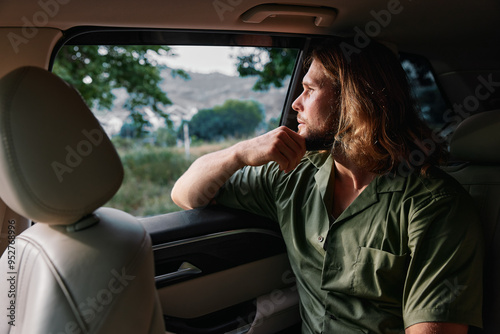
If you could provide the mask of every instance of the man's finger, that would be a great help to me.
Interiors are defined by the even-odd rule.
[[[285,141],[285,142],[291,150],[295,153],[294,156],[294,166],[292,169],[296,167],[300,162],[306,151],[305,140],[304,138],[297,133],[288,128],[285,128],[284,131],[287,135],[289,139],[289,140]]]

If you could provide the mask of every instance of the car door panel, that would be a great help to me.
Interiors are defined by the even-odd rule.
[[[215,206],[203,209],[190,210],[142,219],[142,223],[150,234],[152,239],[155,258],[156,282],[168,330],[174,333],[272,333],[298,322],[298,297],[294,284],[295,280],[289,265],[285,247],[277,223],[262,217],[235,210]]]

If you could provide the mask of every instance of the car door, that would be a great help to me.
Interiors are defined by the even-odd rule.
[[[155,262],[156,283],[168,333],[188,334],[193,333],[256,333],[300,332],[300,317],[295,279],[289,265],[285,247],[277,223],[264,217],[217,206],[211,206],[200,209],[170,212],[160,210],[150,214],[138,213],[135,207],[116,206],[121,209],[142,217],[141,222],[152,238]],[[99,85],[98,76],[118,63],[107,59],[101,69],[89,66],[78,78],[75,62],[80,62],[79,66],[100,63],[84,53],[90,50],[84,46],[96,46],[97,56],[110,57],[111,52],[133,52],[133,46],[137,45],[144,50],[144,45],[184,45],[231,46],[246,45],[247,61],[253,57],[248,51],[252,47],[261,54],[271,47],[278,47],[282,50],[294,49],[292,67],[295,73],[301,73],[301,56],[307,42],[305,38],[277,36],[179,31],[94,29],[76,29],[67,33],[67,38],[58,46],[59,54],[54,56],[53,70],[64,75],[67,66],[74,71],[67,79],[77,85],[85,82]],[[289,117],[295,121],[295,116],[288,115],[294,97],[290,92],[295,91],[301,81],[291,73],[282,78],[282,99],[278,114],[283,124]],[[121,136],[126,129],[124,123],[118,135],[112,135],[124,163],[126,172],[140,174],[136,157],[122,151],[126,137]],[[128,194],[132,197],[142,192],[144,182],[132,176],[131,189]],[[153,160],[163,165],[165,175],[173,163],[160,155],[153,155]],[[151,163],[142,172],[148,180],[153,179],[153,169]],[[160,190],[159,201],[169,201],[168,187]],[[140,153],[143,160],[151,146],[144,145],[145,137],[138,137],[144,147]],[[183,81],[170,86],[167,79],[163,87],[182,87]],[[185,132],[178,135],[178,142],[190,135]],[[189,152],[189,143],[184,142],[180,149]],[[178,126],[180,132],[187,130],[182,121]],[[117,201],[112,200],[108,205],[115,206]],[[63,57],[72,60],[65,64]],[[192,122],[191,134],[196,130]],[[169,121],[173,120],[175,115],[171,113]],[[85,92],[86,86],[82,85],[81,92]],[[112,92],[119,95],[119,88]],[[267,91],[262,96],[274,93]],[[98,115],[103,112],[95,108]]]
[[[251,328],[253,333],[275,333],[297,323],[300,318],[298,311],[298,296],[294,284],[295,280],[289,266],[284,245],[276,223],[259,216],[215,206],[173,213],[142,219],[142,223],[152,236],[156,270],[156,282],[164,314],[167,330],[174,333],[245,333]]]

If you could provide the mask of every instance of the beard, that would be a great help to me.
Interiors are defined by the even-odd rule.
[[[329,131],[321,132],[317,131],[317,132],[312,133],[305,137],[305,142],[306,150],[309,151],[332,150],[335,140],[335,133]]]
[[[334,114],[332,111],[324,121],[325,125],[320,129],[309,129],[309,131],[304,138],[307,151],[315,151],[328,150],[332,151],[336,140],[336,129],[338,126],[338,121],[335,120]]]

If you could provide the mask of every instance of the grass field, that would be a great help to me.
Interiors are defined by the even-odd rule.
[[[125,174],[123,184],[117,193],[105,206],[116,208],[139,217],[155,215],[182,210],[173,203],[170,197],[171,190],[175,182],[198,156],[230,146],[237,141],[227,141],[219,143],[205,143],[200,145],[192,146],[190,152],[190,158],[186,159],[183,148],[173,147],[158,147],[147,144],[135,142],[128,140],[119,139],[113,141],[123,162]]]

